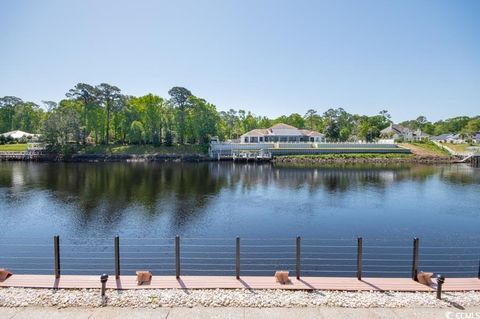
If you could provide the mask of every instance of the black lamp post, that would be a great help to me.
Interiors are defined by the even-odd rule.
[[[103,297],[105,296],[106,284],[108,280],[108,276],[109,277],[107,274],[103,274],[100,276],[100,280],[102,285],[101,296]]]

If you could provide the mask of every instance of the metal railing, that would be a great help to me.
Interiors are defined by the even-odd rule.
[[[9,238],[2,238],[0,242],[0,268],[8,268],[14,273],[37,274],[54,274],[58,277],[64,274],[75,274],[96,275],[100,273],[108,273],[115,274],[117,278],[121,275],[133,275],[138,270],[148,270],[157,275],[174,275],[178,277],[186,275],[199,275],[246,276],[270,276],[277,270],[287,270],[297,277],[343,276],[348,277],[409,277],[415,280],[419,271],[441,273],[448,277],[480,277],[480,245],[440,245],[435,241],[423,243],[417,238],[410,240],[388,240],[361,238],[276,238],[182,238],[178,236],[173,238],[130,238],[117,236],[113,238],[73,238],[54,236],[53,240],[42,238],[32,240]]]

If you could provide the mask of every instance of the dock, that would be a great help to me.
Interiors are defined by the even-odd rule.
[[[395,144],[365,143],[280,143],[211,143],[209,150],[209,156],[214,159],[220,160],[249,161],[268,161],[277,156],[294,155],[308,155],[331,154],[350,154],[354,153],[371,154],[409,154],[412,152]]]
[[[137,285],[136,276],[120,276],[118,280],[112,275],[107,282],[107,289],[127,290],[132,289],[269,289],[302,290],[369,291],[435,292],[434,288],[419,283],[409,278],[364,278],[360,280],[349,277],[304,277],[299,279],[291,278],[291,283],[287,284],[276,283],[272,272],[272,276],[243,276],[238,279],[233,276],[182,276],[178,279],[174,276],[154,276],[149,284]],[[100,276],[74,275],[63,275],[58,279],[53,275],[13,275],[0,284],[1,288],[13,287],[59,289],[88,289],[101,288]],[[480,278],[448,278],[443,285],[443,291],[480,291]]]
[[[46,159],[48,155],[46,151],[44,150],[31,150],[33,151],[18,152],[4,151],[0,151],[0,161],[41,161]]]

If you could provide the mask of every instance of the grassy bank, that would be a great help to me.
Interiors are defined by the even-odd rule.
[[[0,152],[23,152],[27,150],[27,144],[3,144],[5,145],[0,145]]]
[[[441,143],[442,145],[447,147],[453,150],[453,151],[461,153],[468,152],[468,148],[476,145],[472,145],[465,143],[458,144],[448,143]]]
[[[403,143],[399,144],[401,147],[409,149],[414,155],[424,157],[449,157],[449,153],[445,150],[438,147],[438,146],[431,142],[414,142],[412,143]]]
[[[276,158],[283,159],[324,159],[328,160],[333,159],[391,159],[400,158],[404,159],[413,157],[413,154],[384,154],[362,153],[346,153],[344,154],[321,154],[299,155],[295,155],[279,156]]]
[[[450,162],[450,158],[446,156],[442,156],[424,155],[420,156],[416,154],[399,154],[391,153],[387,154],[373,153],[349,153],[345,154],[323,154],[297,155],[279,156],[274,158],[274,163],[278,165],[284,165],[297,167],[308,166],[308,167],[317,166],[325,167],[325,165],[398,165],[421,164],[442,164]]]
[[[148,155],[156,154],[161,155],[185,155],[206,154],[208,151],[208,147],[201,145],[186,145],[164,146],[142,145],[97,145],[93,146],[88,146],[78,152],[81,154],[125,154]]]

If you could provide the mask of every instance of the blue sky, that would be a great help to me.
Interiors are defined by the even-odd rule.
[[[275,116],[296,112],[304,114],[310,107],[322,112],[331,107],[342,107],[353,113],[374,114],[383,109],[389,110],[395,120],[399,121],[423,115],[432,120],[459,115],[480,115],[480,1],[402,0],[356,1],[268,1],[264,0],[220,1],[211,0],[173,1],[104,1],[82,0],[75,1],[1,0],[0,8],[0,95],[15,95],[38,103],[42,100],[58,100],[79,81],[95,84],[106,82],[119,86],[126,94],[139,95],[151,92],[166,97],[171,86],[185,86],[195,94],[215,104],[219,110],[244,108],[260,115]]]

